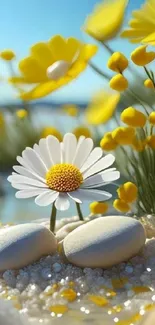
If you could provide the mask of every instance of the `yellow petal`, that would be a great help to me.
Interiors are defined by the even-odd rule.
[[[69,76],[74,78],[75,77],[86,68],[87,65],[86,62],[82,61],[76,61],[75,64],[72,65],[67,74]]]
[[[57,89],[63,85],[68,84],[66,83],[70,81],[70,79],[69,77],[67,78],[68,77],[61,79],[61,83],[59,82],[50,81],[43,83],[41,83],[31,90],[32,91],[26,92],[20,95],[21,98],[25,100],[32,100],[47,96],[48,95],[53,91]]]
[[[149,44],[149,45],[153,45],[154,47],[155,43],[155,32],[154,32],[142,40],[142,43]]]
[[[48,44],[46,43],[41,42],[36,44],[31,47],[31,53],[39,62],[40,66],[46,71],[46,70],[48,67],[48,66],[52,65],[54,61],[54,57],[52,56],[52,52]]]
[[[82,45],[77,39],[73,38],[68,38],[66,42],[67,44],[65,56],[65,60],[71,62],[72,62],[72,61],[80,51]]]
[[[49,45],[53,55],[55,61],[63,60],[67,61],[67,44],[64,39],[59,35],[54,36],[50,41],[49,39]]]
[[[95,45],[85,44],[87,45],[84,45],[82,50],[81,51],[80,57],[84,59],[85,61],[89,61],[88,60],[97,53],[98,47]]]
[[[46,71],[40,66],[39,61],[38,61],[33,57],[30,56],[24,59],[19,62],[19,68],[22,73],[26,79],[33,83],[41,82],[47,80],[46,73]]]

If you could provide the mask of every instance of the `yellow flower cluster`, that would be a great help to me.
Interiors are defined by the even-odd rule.
[[[134,183],[130,182],[126,182],[117,189],[118,199],[116,199],[113,203],[113,207],[117,210],[123,212],[129,212],[131,209],[130,203],[131,205],[137,199],[138,191],[137,187]]]
[[[23,119],[27,117],[28,116],[28,112],[24,109],[19,109],[21,110],[16,111],[16,115],[19,119]]]
[[[91,132],[90,131],[87,127],[83,126],[78,126],[80,127],[75,128],[72,132],[76,137],[78,140],[80,136],[85,136],[87,138],[91,138],[92,136]]]
[[[15,58],[15,53],[11,50],[2,50],[4,51],[0,52],[0,56],[3,60],[8,61],[10,61]]]
[[[152,52],[146,52],[147,45],[142,45],[144,46],[141,46],[135,49],[131,54],[131,58],[134,63],[139,66],[145,66],[150,63],[155,59],[155,52],[151,51]]]
[[[129,145],[133,143],[133,140],[135,136],[135,129],[131,127],[117,127],[116,129],[111,132],[107,132],[101,140],[100,143],[101,148],[106,151],[116,150],[114,149],[116,149],[118,145]]]
[[[101,139],[100,144],[101,148],[106,151],[111,151],[116,149],[118,145],[116,141],[113,139],[112,134],[111,132],[106,132],[108,133],[105,133],[103,138]]]
[[[62,141],[63,137],[59,131],[54,127],[46,126],[48,127],[43,128],[41,134],[41,138],[45,138],[49,135],[53,135],[54,136],[60,141]]]
[[[66,105],[68,104],[64,105],[62,109],[63,109],[63,112],[69,116],[74,117],[78,116],[79,110],[77,106],[75,105],[68,105],[70,104]]]
[[[108,204],[104,202],[92,202],[89,207],[90,207],[90,210],[93,215],[98,214],[103,214],[107,212],[108,210]]]
[[[128,61],[126,57],[121,53],[120,52],[117,52],[113,53],[108,62],[108,68],[118,73],[110,80],[110,87],[115,90],[121,92],[127,89],[128,87],[128,80],[123,76],[123,72],[128,66]]]
[[[132,107],[129,107],[124,110],[123,111],[121,115],[121,118],[122,122],[123,122],[129,126],[136,127],[144,127],[147,120],[147,117],[141,112]]]

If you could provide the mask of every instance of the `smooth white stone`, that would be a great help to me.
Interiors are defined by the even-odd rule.
[[[70,63],[66,61],[60,60],[61,61],[57,61],[52,64],[52,65],[47,68],[47,77],[51,80],[57,80],[62,77],[65,76],[68,71],[69,68],[71,64]]]
[[[64,239],[62,253],[67,260],[75,265],[82,267],[89,267],[94,268],[98,267],[105,268],[113,266],[117,264],[125,261],[134,256],[141,250],[145,243],[145,231],[141,223],[133,218],[120,216],[111,216],[107,217],[102,217],[91,221],[81,226],[74,230]]]
[[[17,269],[25,266],[29,264],[34,262],[40,258],[45,255],[51,255],[55,253],[57,248],[57,241],[53,233],[52,233],[44,226],[33,223],[23,224],[6,228],[0,230],[0,271],[4,271],[8,269]]]

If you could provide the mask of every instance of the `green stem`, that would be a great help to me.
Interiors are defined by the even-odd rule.
[[[101,70],[95,65],[91,62],[89,60],[89,66],[96,72],[107,80],[109,81],[111,78],[112,77]]]
[[[56,220],[56,213],[57,211],[54,204],[53,203],[52,208],[50,220],[50,231],[54,233]]]
[[[81,211],[80,204],[76,202],[76,206],[78,214],[80,220],[83,221],[84,219]]]
[[[133,95],[134,98],[141,104],[144,109],[146,114],[149,116],[149,113],[146,108],[143,102],[142,100],[141,102],[141,100],[137,94],[131,89],[128,89],[128,92]]]

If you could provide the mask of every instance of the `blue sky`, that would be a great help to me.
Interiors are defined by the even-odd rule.
[[[83,41],[95,43],[95,41],[79,30],[83,24],[86,17],[92,10],[95,5],[99,0],[37,0],[2,0],[0,8],[1,13],[0,22],[0,29],[1,33],[0,40],[0,50],[11,48],[16,52],[18,60],[19,59],[28,54],[28,50],[31,45],[39,41],[45,41],[56,34],[61,34],[65,37],[74,36]],[[76,80],[46,98],[47,100],[62,101],[84,101],[89,99],[93,92],[104,87],[105,84],[102,78],[98,76],[88,67],[87,70]],[[11,86],[1,81],[0,86],[0,102],[3,103],[12,101],[16,102],[16,95]],[[131,44],[127,41],[118,39],[112,42],[111,45],[115,50],[123,51],[128,57],[131,50],[136,46]],[[106,67],[106,63],[108,56],[102,48],[93,60],[93,62],[104,69]],[[142,0],[129,0],[129,3],[127,11],[127,19],[130,15],[131,11],[137,8],[145,1]],[[1,70],[0,75],[7,76],[7,69],[5,63],[1,62],[0,69]]]

